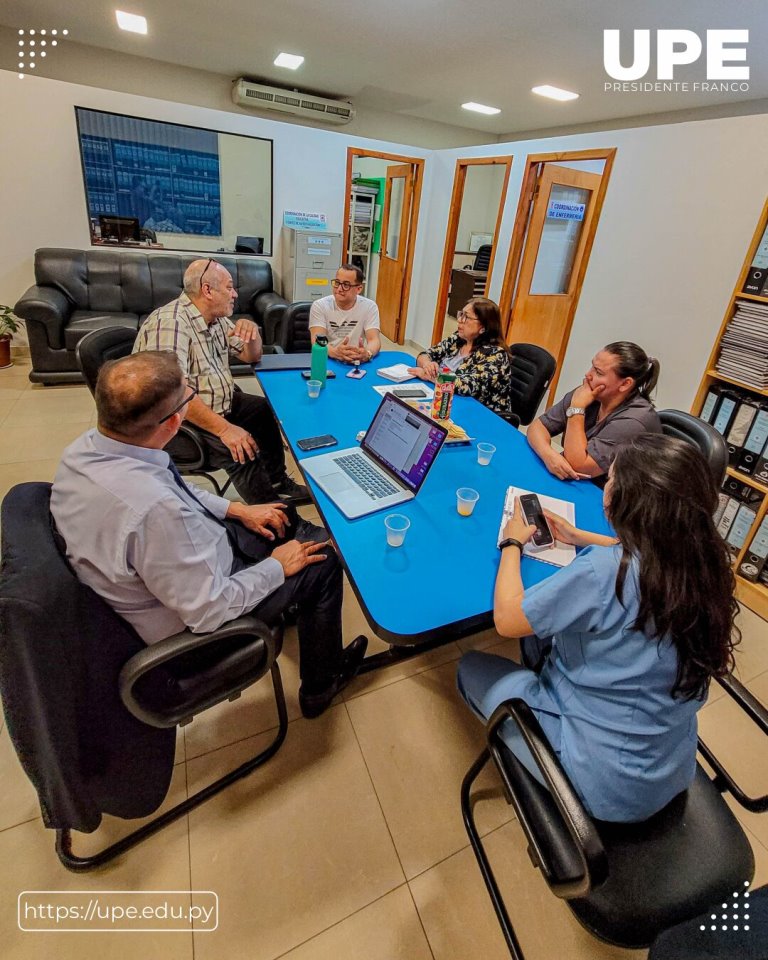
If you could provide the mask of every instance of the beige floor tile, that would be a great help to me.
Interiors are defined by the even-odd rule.
[[[461,816],[459,801],[461,782],[472,761],[479,755],[484,743],[483,728],[460,699],[455,687],[455,663],[449,663],[351,700],[346,704],[407,877],[411,878],[458,850],[467,843]],[[479,782],[479,789],[487,792],[489,799],[479,810],[478,827],[485,833],[513,817],[512,809],[504,800],[499,782],[493,770],[486,770]]]
[[[457,643],[462,652],[467,652],[473,650],[484,650],[499,643],[502,639],[498,634],[493,626],[489,628],[469,636],[457,641]]]
[[[85,387],[63,387],[59,388],[51,388],[44,393],[28,391],[17,401],[9,417],[9,422],[29,424],[81,423],[90,422],[95,413],[95,403],[90,393]]]
[[[0,399],[0,424],[2,424],[7,418],[10,412],[14,407],[18,401],[11,399],[4,400]]]
[[[283,955],[282,960],[373,960],[432,960],[432,954],[427,943],[418,915],[408,888],[404,885],[297,948]]]
[[[6,380],[0,376],[0,402],[11,402],[15,403],[22,395],[26,389],[22,384],[21,379],[17,380]]]
[[[7,729],[5,725],[0,735],[0,831],[27,821],[40,817],[40,808],[35,790],[23,769],[14,749]]]
[[[529,860],[523,835],[515,821],[503,826],[485,839],[486,848],[527,960],[643,960],[647,951],[625,950],[600,943],[583,930],[563,902],[553,895]],[[467,960],[472,957],[487,960],[509,960],[509,955],[471,848],[466,847],[409,883],[434,956],[436,960]]]
[[[0,463],[0,499],[2,499],[11,488],[19,483],[35,481],[49,482],[53,480],[59,461],[57,457],[56,459],[38,460],[32,462]]]
[[[195,960],[225,957],[265,960],[285,953],[401,885],[404,877],[344,706],[338,706],[316,720],[292,723],[285,744],[267,764],[190,815],[190,840],[193,888],[215,890],[220,898],[220,926],[215,933],[195,936]],[[210,780],[216,772],[253,754],[268,739],[264,735],[189,762],[190,790]]]
[[[12,416],[3,426],[2,441],[0,448],[0,463],[8,463],[25,461],[29,462],[59,458],[64,448],[81,434],[90,427],[87,416],[80,422],[72,422],[62,423],[52,420],[46,423],[15,423]]]
[[[735,650],[736,663],[736,674],[742,682],[748,682],[758,675],[768,671],[768,623],[748,608],[742,605],[737,623],[742,631],[742,640]]]
[[[112,960],[193,960],[191,933],[90,933],[44,934],[19,931],[16,921],[17,898],[20,892],[26,890],[53,890],[86,891],[83,897],[98,896],[99,891],[118,890],[160,891],[189,889],[189,860],[186,819],[182,819],[109,865],[85,874],[70,873],[59,862],[54,851],[54,834],[37,820],[0,833],[0,861],[5,867],[0,873],[0,928],[3,933],[3,960],[51,960],[102,960],[107,956]],[[171,795],[174,800],[183,794],[183,777],[176,776]],[[77,834],[76,852],[82,854],[92,838]],[[99,829],[97,837],[115,833],[112,822]],[[120,830],[124,833],[125,821],[117,821]]]
[[[186,757],[191,759],[233,743],[240,741],[276,727],[278,722],[271,678],[267,676],[246,690],[239,699],[233,702],[226,701],[198,716],[188,725],[183,728],[186,745]],[[279,660],[289,720],[297,719],[301,714],[298,702],[299,675],[298,668],[298,640],[295,626],[286,630],[283,648]]]

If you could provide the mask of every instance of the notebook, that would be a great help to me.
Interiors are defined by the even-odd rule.
[[[526,544],[523,551],[524,555],[547,562],[559,567],[567,566],[575,559],[576,551],[574,546],[555,540],[553,546],[544,549],[536,548],[530,543]],[[573,502],[565,501],[542,494],[537,494],[543,508],[553,513],[563,517],[571,523],[575,523],[575,506]],[[503,532],[507,522],[513,515],[515,498],[533,492],[511,486],[507,490],[498,536],[497,545],[503,538]]]
[[[415,498],[447,437],[446,429],[392,394],[387,394],[383,398],[360,446],[306,458],[301,461],[301,469],[317,483],[344,515],[352,520]]]

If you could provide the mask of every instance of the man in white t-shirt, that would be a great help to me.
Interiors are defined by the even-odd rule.
[[[313,345],[318,335],[327,335],[329,343],[329,357],[348,363],[363,363],[372,360],[381,350],[379,312],[376,303],[360,294],[364,279],[362,271],[352,264],[342,264],[332,281],[333,293],[312,303],[309,320],[311,338]]]

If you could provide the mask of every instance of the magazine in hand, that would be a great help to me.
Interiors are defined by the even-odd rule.
[[[554,545],[545,549],[535,548],[529,543],[525,545],[523,553],[536,559],[561,567],[567,566],[575,559],[576,549],[574,545],[568,544],[555,540]],[[543,508],[553,513],[563,517],[571,523],[575,523],[575,507],[574,503],[541,494],[537,494]],[[510,486],[507,490],[500,526],[497,544],[503,539],[503,532],[507,522],[513,515],[515,498],[535,491]]]

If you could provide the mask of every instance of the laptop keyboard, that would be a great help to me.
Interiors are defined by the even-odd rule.
[[[335,461],[353,481],[357,483],[366,493],[372,499],[376,500],[399,492],[398,488],[372,467],[366,458],[358,454],[349,454],[335,459]]]

